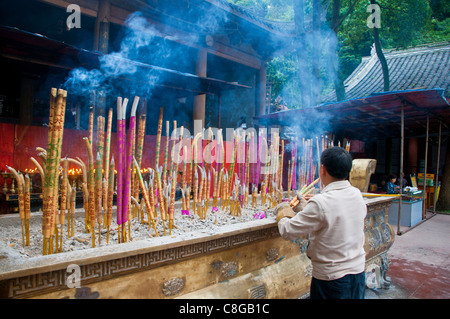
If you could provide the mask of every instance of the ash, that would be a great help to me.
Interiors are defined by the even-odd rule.
[[[222,232],[226,230],[226,226],[234,224],[254,221],[264,218],[275,220],[273,210],[262,206],[258,206],[254,208],[242,208],[240,215],[236,216],[232,216],[229,212],[220,210],[216,212],[211,212],[211,208],[206,215],[206,219],[202,219],[197,215],[190,211],[190,215],[182,215],[181,210],[176,208],[174,215],[174,225],[170,235],[168,227],[168,219],[165,223],[165,234],[162,220],[158,217],[155,221],[157,230],[160,237],[164,236],[175,239],[186,240],[197,235],[199,232],[208,235],[214,235]],[[29,258],[38,256],[42,256],[43,239],[42,230],[42,213],[35,213],[40,215],[31,217],[35,220],[30,222],[29,230],[30,245],[23,247],[22,234],[19,217],[17,216],[14,223],[4,223],[0,229],[0,246],[7,246],[13,249],[21,258]],[[85,230],[84,212],[76,212],[73,223],[74,229],[74,236],[68,238],[67,219],[67,215],[63,227],[63,236],[62,253],[78,250],[92,248],[92,235]],[[127,238],[127,242],[131,242],[143,240],[150,240],[157,237],[154,229],[148,224],[146,215],[143,223],[136,217],[131,219],[130,227],[126,226]],[[96,225],[95,247],[101,247],[121,244],[118,241],[119,234],[118,227],[113,218],[112,225],[110,229],[109,240],[107,244],[107,229],[102,226],[101,233],[101,241],[99,244],[98,225]],[[58,227],[60,231],[60,224]]]

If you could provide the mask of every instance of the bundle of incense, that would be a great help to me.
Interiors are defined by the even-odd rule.
[[[109,243],[109,234],[111,225],[112,217],[113,204],[114,188],[115,170],[115,166],[114,157],[112,157],[111,162],[109,167],[108,186],[108,195],[107,200],[108,198],[107,207],[107,215],[106,219],[107,233],[107,243]],[[106,172],[105,170],[105,175],[107,175]]]
[[[88,212],[91,231],[92,237],[92,247],[95,247],[95,226],[96,222],[95,209],[95,185],[94,164],[94,160],[93,155],[92,146],[88,138],[84,137],[83,139],[88,153],[88,180],[87,184],[88,194]]]
[[[320,179],[319,177],[318,179],[317,179],[307,186],[302,188],[300,191],[301,195],[304,196],[308,195],[313,189],[314,185],[318,183]],[[293,207],[295,207],[299,202],[299,201],[296,195],[290,202],[290,206]]]
[[[43,253],[45,256],[48,252],[53,253],[52,241],[50,239],[54,232],[55,217],[57,205],[58,187],[58,173],[60,162],[60,157],[63,135],[67,93],[65,90],[52,88],[51,92],[50,105],[49,127],[47,149],[46,165],[43,192],[43,233],[44,237],[43,244]]]
[[[123,193],[122,216],[122,223],[125,224],[128,220],[128,216],[131,212],[131,178],[133,167],[133,156],[134,158],[133,149],[133,144],[135,140],[135,136],[136,112],[139,101],[139,97],[135,96],[132,106],[130,120],[129,124],[128,143],[125,166],[126,168],[124,178],[125,183]],[[124,109],[123,118],[124,119],[126,118],[125,113],[126,109]]]
[[[106,226],[106,218],[108,203],[108,188],[109,176],[108,176],[110,160],[110,152],[111,136],[112,124],[113,110],[114,109],[110,108],[108,114],[108,121],[104,145],[105,150],[104,153],[104,183],[103,194],[106,194],[103,197],[103,207],[104,215],[103,219],[104,227]]]
[[[155,232],[157,236],[159,236],[156,228],[155,221],[154,213],[153,212],[151,204],[150,206],[150,201],[146,187],[145,187],[141,172],[136,160],[134,156],[133,158],[133,162],[139,179],[141,189],[145,203],[145,204],[147,211],[149,227],[149,229],[152,225]]]
[[[125,136],[125,120],[123,117],[125,113],[123,109],[127,110],[125,109],[128,103],[128,99],[126,97],[122,102],[122,97],[118,97],[117,100],[117,164],[117,196],[116,201],[117,205],[116,212],[117,223],[120,230],[122,223],[123,198],[124,166],[124,162],[125,144],[124,140]],[[120,235],[119,240],[120,242]]]
[[[26,243],[25,236],[26,238],[25,223],[25,209],[24,188],[25,188],[24,181],[22,180],[22,176],[21,172],[20,174],[13,168],[6,165],[6,167],[14,176],[16,180],[17,184],[18,195],[19,215],[21,221],[22,233],[22,237],[23,247],[27,246],[26,245]]]

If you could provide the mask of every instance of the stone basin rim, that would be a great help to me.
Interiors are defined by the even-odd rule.
[[[71,264],[83,265],[112,260],[125,257],[137,255],[179,247],[208,241],[223,237],[227,237],[243,233],[276,227],[278,226],[274,218],[266,218],[264,219],[226,225],[217,227],[217,233],[211,234],[197,230],[173,237],[169,235],[124,243],[85,249],[43,256],[30,257],[28,258],[9,256],[8,252],[14,251],[13,255],[19,254],[8,246],[0,245],[0,281],[39,273],[65,269]],[[192,236],[186,240],[185,236]],[[6,258],[1,258],[6,254]]]

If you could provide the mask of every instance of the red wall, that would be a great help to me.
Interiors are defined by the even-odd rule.
[[[3,173],[6,169],[6,165],[10,166],[22,172],[26,169],[34,169],[35,165],[31,162],[30,157],[34,157],[37,161],[41,163],[36,147],[41,147],[47,150],[48,127],[29,126],[0,123],[0,169]],[[88,165],[88,154],[82,137],[88,137],[88,131],[68,129],[64,129],[61,158],[67,156],[71,158],[79,157]],[[156,136],[152,135],[145,135],[141,167],[146,168],[150,167],[154,168],[156,143]],[[164,158],[166,137],[162,135],[160,147],[160,164],[164,163]],[[110,154],[115,156],[117,144],[116,133],[112,132]],[[233,143],[225,141],[228,145],[231,151]],[[70,163],[68,168],[79,168],[75,165]],[[0,177],[0,188],[4,182],[2,177]],[[94,131],[94,148],[95,146],[96,135]],[[229,163],[225,163],[225,167],[229,169]],[[182,170],[182,165],[181,163],[178,170]],[[8,185],[12,181],[8,179]],[[205,146],[208,141],[204,141]],[[237,172],[238,164],[235,168]],[[172,148],[173,142],[170,145]]]
[[[0,123],[0,170],[4,172],[7,165],[12,167],[19,171],[23,171],[27,168],[32,170],[36,166],[31,162],[30,157],[34,157],[39,162],[41,162],[36,149],[37,146],[47,149],[48,127],[29,126]],[[64,129],[61,157],[67,156],[73,158],[80,157],[87,165],[88,161],[88,154],[82,137],[88,137],[88,131],[68,129]],[[156,136],[145,135],[142,164],[142,168],[154,167],[156,142]],[[111,138],[111,154],[115,154],[116,150],[116,133],[113,132]],[[162,136],[161,141],[160,161],[164,161],[164,152],[166,137]],[[96,135],[94,131],[94,148],[95,146]],[[69,164],[69,169],[76,166],[72,164]]]

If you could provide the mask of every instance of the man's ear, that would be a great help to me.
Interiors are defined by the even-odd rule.
[[[325,176],[325,175],[327,172],[325,167],[323,167],[325,166],[321,164],[319,167],[319,170],[320,176]]]

